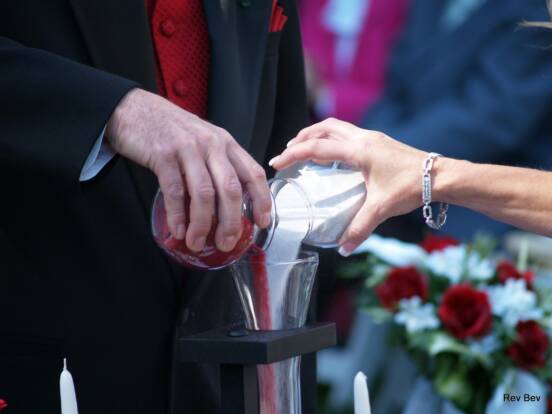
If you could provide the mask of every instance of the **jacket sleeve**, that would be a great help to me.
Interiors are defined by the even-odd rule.
[[[421,109],[411,108],[411,111],[402,111],[400,102],[385,97],[364,120],[363,126],[372,129],[381,129],[391,136],[422,150],[438,152],[448,156],[467,159],[478,162],[486,162],[496,160],[518,148],[543,118],[550,107],[552,92],[552,61],[547,50],[542,47],[552,43],[552,35],[543,30],[524,28],[513,28],[509,26],[483,49],[476,65],[466,73],[465,79],[454,90]]]
[[[130,81],[44,51],[25,47],[9,39],[0,37],[0,95],[2,109],[0,113],[0,167],[10,176],[41,174],[51,179],[77,183],[84,163],[115,107],[126,93],[137,85]]]

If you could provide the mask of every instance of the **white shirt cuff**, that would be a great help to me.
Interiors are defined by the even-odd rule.
[[[110,146],[104,139],[106,127],[105,126],[100,135],[94,144],[92,149],[85,162],[80,174],[79,181],[86,181],[95,177],[116,154]]]

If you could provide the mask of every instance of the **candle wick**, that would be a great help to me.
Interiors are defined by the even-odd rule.
[[[66,370],[67,370],[67,366],[66,359],[65,357],[63,360],[63,369]]]

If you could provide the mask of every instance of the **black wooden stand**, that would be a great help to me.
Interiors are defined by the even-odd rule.
[[[221,397],[221,405],[223,414],[259,414],[257,375],[256,365],[274,363],[297,356],[313,353],[336,344],[336,335],[335,324],[315,324],[301,328],[289,330],[261,331],[253,331],[232,327],[221,328],[189,336],[179,338],[177,345],[177,361],[182,362],[207,363],[220,365]]]

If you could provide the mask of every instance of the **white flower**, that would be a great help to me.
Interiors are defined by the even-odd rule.
[[[436,329],[439,325],[439,321],[435,314],[435,310],[433,305],[429,303],[422,305],[421,299],[417,296],[407,299],[403,299],[399,301],[399,312],[395,315],[394,319],[397,324],[404,325],[408,333],[413,333],[429,329]]]
[[[537,307],[537,298],[535,293],[527,289],[525,281],[523,280],[508,279],[504,285],[492,286],[487,288],[493,314],[501,317],[506,325],[510,326],[514,326],[520,321],[533,320],[542,318],[543,314],[542,310]]]
[[[483,281],[490,279],[494,273],[494,268],[489,260],[484,259],[476,252],[472,251],[468,253],[468,251],[465,245],[449,246],[442,250],[431,253],[428,257],[425,264],[427,268],[436,274],[448,278],[453,285],[459,283],[464,273],[465,273],[470,280]]]
[[[392,266],[403,266],[422,264],[426,258],[427,254],[420,246],[414,244],[406,243],[390,238],[384,238],[375,234],[374,234],[362,243],[354,252],[354,254],[369,252]]]
[[[552,316],[546,316],[540,320],[541,325],[543,325],[546,330],[548,336],[551,337],[552,337]]]
[[[500,347],[500,343],[499,339],[492,333],[478,340],[469,341],[468,345],[472,352],[484,355],[489,354],[495,351]]]
[[[372,276],[375,277],[381,278],[381,280],[383,280],[390,270],[390,266],[383,264],[376,264],[372,269]]]
[[[458,246],[451,246],[441,250],[432,252],[427,258],[425,265],[429,270],[438,275],[443,276],[449,279],[451,283],[455,284],[459,282],[461,278],[465,264],[466,248],[463,244]]]
[[[467,267],[468,278],[474,280],[481,281],[485,281],[490,279],[495,273],[495,269],[491,262],[491,261],[481,258],[477,252],[471,252],[468,257],[466,265]]]

